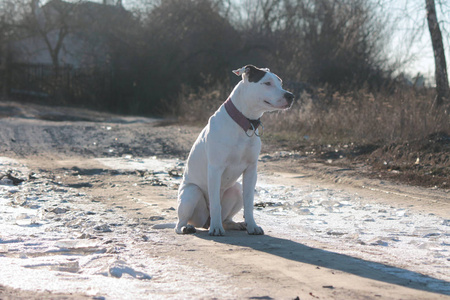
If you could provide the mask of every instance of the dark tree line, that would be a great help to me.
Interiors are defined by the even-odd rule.
[[[275,71],[294,87],[303,82],[319,86],[327,85],[334,90],[347,90],[364,86],[376,91],[389,81],[392,71],[383,52],[387,36],[384,17],[379,15],[371,2],[363,0],[244,0],[238,5],[226,0],[171,0],[153,1],[148,12],[130,13],[121,7],[109,8],[107,15],[100,4],[92,5],[85,1],[74,2],[70,5],[63,1],[56,0],[58,13],[37,20],[35,8],[39,0],[5,0],[11,5],[3,7],[16,11],[14,19],[2,13],[0,20],[0,42],[4,45],[33,35],[41,37],[47,46],[55,69],[60,65],[61,51],[69,51],[67,42],[69,38],[80,37],[85,45],[89,45],[85,50],[95,56],[85,68],[96,69],[95,75],[108,79],[109,92],[93,97],[89,90],[97,81],[87,79],[72,101],[79,102],[88,99],[88,104],[120,112],[161,113],[176,105],[174,100],[184,84],[194,88],[216,81],[235,83],[237,79],[231,74],[231,70],[249,63],[270,68]],[[3,49],[1,58],[14,60],[14,53],[6,55]],[[52,36],[53,42],[45,39]]]
[[[328,85],[335,89],[348,89],[366,84],[375,89],[380,87],[390,75],[390,71],[381,52],[384,41],[383,24],[367,2],[362,0],[313,0],[283,1],[267,0],[250,2],[258,5],[230,9],[230,5],[223,1],[199,0],[166,0],[152,10],[142,25],[144,37],[142,57],[138,61],[140,68],[138,79],[141,92],[158,102],[161,99],[169,99],[178,92],[183,83],[193,87],[202,85],[206,78],[210,81],[236,81],[230,70],[249,63],[270,68],[282,76],[288,84],[307,82],[314,85]],[[237,11],[245,16],[241,19],[235,17]]]

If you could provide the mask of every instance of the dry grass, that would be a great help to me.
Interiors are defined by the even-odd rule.
[[[433,106],[434,90],[424,90],[417,91],[409,88],[402,88],[392,92],[379,92],[374,94],[362,89],[344,94],[329,92],[325,89],[318,89],[313,95],[303,94],[290,110],[286,111],[265,114],[262,119],[266,129],[265,136],[270,139],[281,140],[286,140],[295,144],[308,140],[317,143],[344,143],[353,142],[358,144],[375,143],[380,144],[395,141],[406,141],[424,137],[435,132],[441,132],[450,133],[450,106],[437,108]],[[207,120],[228,96],[232,87],[222,84],[215,84],[195,91],[185,88],[179,96],[178,117],[184,122],[193,124],[204,125]]]
[[[201,87],[196,91],[193,89],[186,86],[182,86],[182,91],[179,95],[177,101],[178,102],[176,115],[181,122],[190,124],[204,126],[207,122],[209,118],[220,106],[228,97],[232,89],[233,88],[228,85],[220,83],[213,85],[206,85],[206,87]]]

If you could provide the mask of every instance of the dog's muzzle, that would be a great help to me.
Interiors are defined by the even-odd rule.
[[[290,92],[286,92],[284,95],[284,97],[289,105],[289,107],[291,106],[294,100],[295,96]]]

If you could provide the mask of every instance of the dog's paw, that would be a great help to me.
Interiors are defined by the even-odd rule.
[[[178,227],[178,226],[175,228],[175,232],[178,234],[191,234],[196,232],[196,230],[194,226],[190,225],[185,225],[187,226]]]
[[[185,234],[192,234],[196,232],[196,230],[194,226],[190,225],[185,225],[187,226],[182,227],[182,233]]]
[[[212,236],[223,236],[225,233],[225,231],[223,227],[222,226],[219,226],[215,227],[210,227],[209,231],[209,235]]]
[[[225,230],[238,230],[243,231],[241,230],[246,230],[246,226],[245,222],[236,222],[229,220],[224,222],[223,221],[223,226]]]
[[[249,235],[264,235],[264,232],[262,228],[258,226],[254,226],[253,228],[249,228],[247,225],[247,231]]]

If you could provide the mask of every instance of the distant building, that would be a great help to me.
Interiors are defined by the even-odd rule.
[[[401,73],[396,77],[396,78],[398,82],[399,82],[409,87],[420,88],[418,89],[424,88],[426,84],[425,79],[423,75],[419,73],[414,77],[410,76],[409,74]]]
[[[34,13],[25,23],[25,29],[20,33],[21,38],[13,42],[10,46],[13,62],[18,63],[45,64],[71,65],[75,68],[98,67],[103,68],[107,67],[113,54],[113,41],[120,33],[116,32],[118,27],[128,26],[134,22],[130,12],[124,9],[120,0],[104,0],[103,3],[87,2],[72,3],[59,0],[51,0],[41,7],[35,0]]]

